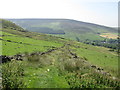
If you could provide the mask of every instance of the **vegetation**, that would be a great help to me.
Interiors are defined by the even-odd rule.
[[[83,41],[84,43],[89,44],[96,46],[101,46],[109,48],[111,48],[111,51],[118,50],[118,40],[116,39],[111,39],[97,40],[93,40],[85,39],[87,40]]]
[[[3,55],[15,55],[17,53],[30,52],[45,51],[49,49],[50,49],[61,46],[63,44],[59,43],[56,43],[52,41],[50,41],[38,40],[26,37],[14,36],[11,35],[7,36],[6,35],[2,37],[3,43],[2,41],[3,48],[3,52],[2,50]],[[12,46],[14,47],[11,47]],[[12,52],[9,52],[10,51]]]
[[[77,37],[76,37],[77,41],[72,40],[65,39],[65,38],[48,35],[43,34],[39,33],[31,32],[26,31],[17,29],[20,26],[15,25],[14,26],[12,22],[8,21],[6,23],[9,23],[2,26],[4,26],[8,25],[7,28],[3,27],[0,32],[2,32],[0,39],[2,43],[2,57],[1,55],[2,60],[6,60],[1,64],[0,65],[0,69],[2,66],[2,70],[0,72],[2,72],[2,76],[0,76],[1,79],[2,77],[2,88],[8,89],[15,88],[69,88],[73,89],[80,88],[114,88],[116,89],[120,87],[120,81],[118,73],[118,56],[117,52],[115,52],[111,51],[111,49],[103,47],[94,46],[78,42],[76,42],[81,40]],[[110,43],[117,43],[117,41],[112,39],[107,41]],[[52,23],[52,25],[59,25],[59,23]],[[97,43],[100,41],[96,41],[93,43]],[[15,29],[11,28],[9,27],[12,27],[17,28]]]
[[[0,19],[1,22],[2,20],[2,27],[6,29],[7,27],[7,29],[11,29],[15,30],[24,31],[24,29],[14,23],[12,23],[9,21],[2,19]]]
[[[23,88],[24,87],[25,89],[26,85],[25,87],[25,82],[23,81],[24,71],[24,67],[23,62],[14,60],[12,60],[12,61],[2,65],[2,80],[3,88],[7,89],[16,88]]]
[[[9,19],[12,21],[20,25],[21,27],[25,28],[30,31],[34,32],[38,32],[48,34],[54,35],[57,34],[56,36],[64,37],[69,39],[76,40],[76,36],[77,37],[82,41],[87,40],[85,39],[96,40],[104,40],[104,38],[99,35],[102,35],[104,33],[117,34],[118,32],[118,30],[113,28],[103,26],[90,23],[83,22],[74,20],[64,19]],[[60,34],[55,32],[59,32],[60,30]]]
[[[57,31],[50,28],[44,27],[30,27],[32,28],[27,28],[30,30],[34,32],[37,32],[47,34],[61,34],[59,35],[64,34],[66,33],[62,30],[57,30]]]

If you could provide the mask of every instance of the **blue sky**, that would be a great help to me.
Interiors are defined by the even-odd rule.
[[[1,16],[0,18],[60,18],[69,19],[73,19],[81,21],[94,23],[107,26],[113,27],[118,25],[118,0],[0,0],[1,3],[0,8],[1,13],[0,16]]]

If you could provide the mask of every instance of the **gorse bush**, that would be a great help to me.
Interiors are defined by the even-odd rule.
[[[24,64],[20,61],[13,60],[13,61],[3,64],[2,69],[2,80],[3,88],[9,89],[10,88],[22,88],[26,87],[26,86],[23,80],[24,72]]]

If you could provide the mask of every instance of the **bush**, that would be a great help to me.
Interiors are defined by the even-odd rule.
[[[11,60],[13,61],[3,64],[2,69],[2,80],[3,88],[9,89],[12,88],[25,88],[26,85],[25,84],[23,80],[24,72],[24,67],[23,69],[24,66],[22,62],[21,61]]]
[[[70,86],[70,88],[117,88],[115,89],[120,88],[120,81],[118,80],[114,80],[111,78],[107,76],[103,75],[99,73],[94,72],[92,73],[87,73],[81,74],[82,72],[81,70],[81,72],[74,74],[76,73],[71,73],[67,74],[65,78],[68,83]]]
[[[68,71],[72,71],[71,72],[75,70],[76,66],[74,60],[66,60],[66,62],[64,64],[64,69]]]
[[[42,55],[30,55],[32,56],[28,56],[26,57],[26,61],[29,61],[27,62],[37,65],[35,66],[41,68],[45,66],[52,65],[53,62],[51,57],[49,57],[45,55],[42,57],[40,56]]]

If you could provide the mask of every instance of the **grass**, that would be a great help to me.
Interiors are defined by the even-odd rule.
[[[24,76],[22,81],[25,82],[26,87],[29,88],[101,88],[118,87],[120,82],[112,79],[110,79],[110,77],[106,75],[102,75],[101,73],[97,73],[95,70],[90,68],[91,63],[83,63],[83,60],[85,60],[81,58],[83,56],[79,55],[80,57],[80,58],[75,58],[70,54],[69,50],[73,53],[75,53],[75,47],[79,47],[75,45],[79,45],[80,47],[80,44],[79,44],[72,42],[71,43],[72,46],[67,46],[67,45],[63,48],[56,50],[51,53],[46,54],[41,56],[37,55],[29,56],[25,57],[28,58],[32,57],[31,60],[27,60],[21,62],[24,63]],[[85,48],[84,47],[86,48],[85,44],[83,47],[81,46],[81,48]],[[87,60],[90,62],[91,62],[88,58]],[[92,46],[88,48],[93,48]],[[94,49],[97,50],[98,50],[98,48]],[[85,53],[84,51],[83,53]],[[110,65],[112,65],[111,63]]]
[[[44,45],[48,46],[46,45],[51,46],[57,46],[55,47],[62,46],[58,43],[56,43],[49,41],[39,40],[31,39],[33,38],[21,37],[17,36],[19,37],[15,36],[17,37],[7,36],[6,36],[2,38],[5,40],[12,40],[14,42],[20,42],[29,44],[33,45],[46,46]]]
[[[92,40],[104,40],[104,38],[98,35],[92,33],[80,34],[82,33],[78,34],[80,33],[68,32],[70,33],[67,32],[66,34],[62,35],[54,35],[52,36],[57,36],[62,37],[73,40],[76,40],[76,36],[77,37],[81,40],[79,41],[83,41],[87,39]]]
[[[42,52],[45,51],[49,49],[52,49],[52,47],[59,47],[63,45],[61,43],[57,43],[53,41],[49,41],[39,40],[31,38],[17,36],[17,35],[15,36],[14,34],[10,34],[6,32],[3,32],[3,35],[6,35],[1,38],[4,40],[8,40],[11,42],[6,41],[2,41],[2,48],[3,46],[2,53],[4,55],[14,55],[18,53],[30,52],[28,53],[40,51]]]
[[[9,40],[12,42],[2,41],[3,50],[2,48],[2,54],[5,55],[14,55],[18,53],[22,53],[27,52],[31,53],[34,52],[40,52],[38,51],[42,52],[46,51],[50,49],[52,49],[52,47],[61,47],[63,42],[56,43],[56,41],[49,41],[34,39],[35,38],[22,37],[19,35],[15,35],[7,32],[3,32],[3,35],[6,35],[2,38],[5,40]],[[74,42],[74,45],[79,46],[82,48],[78,48],[70,47],[74,49],[75,49],[77,54],[81,57],[83,58],[87,58],[87,60],[91,63],[95,65],[97,65],[106,69],[108,69],[108,71],[112,71],[113,72],[117,71],[118,65],[118,58],[117,54],[116,54],[113,52],[109,52],[108,49],[100,47],[93,47],[93,46],[80,43],[75,44]],[[13,42],[17,42],[18,43],[13,43]],[[43,35],[42,37],[44,37]],[[40,36],[41,38],[41,35]],[[28,44],[30,45],[27,45]]]
[[[69,86],[64,77],[58,75],[58,71],[56,67],[52,66],[46,66],[48,67],[40,68],[28,67],[26,70],[25,75],[25,79],[27,83],[28,81],[28,88],[37,88],[35,87],[40,88],[49,88],[47,87],[52,88],[69,88]],[[46,71],[49,69],[51,71]]]
[[[117,74],[118,70],[118,55],[117,54],[113,52],[109,52],[107,48],[101,47],[97,47],[96,45],[96,47],[89,45],[83,44],[78,45],[81,47],[79,48],[72,48],[75,49],[77,54],[81,57],[84,58],[86,58],[91,64],[99,66],[110,72],[115,75]]]
[[[73,40],[69,40],[58,37],[36,33],[30,32],[24,32],[7,28],[9,29],[3,29],[2,34],[3,32],[2,40],[0,40],[2,44],[2,48],[0,48],[2,52],[2,55],[12,56],[17,54],[19,53],[24,54],[26,55],[22,57],[23,61],[12,60],[11,62],[8,62],[1,65],[0,68],[3,67],[3,78],[4,82],[3,86],[7,88],[20,88],[18,87],[27,88],[107,88],[120,87],[120,81],[117,77],[118,61],[118,57],[117,53],[113,52],[110,52],[108,48],[94,46],[81,43]],[[58,49],[51,51],[53,52],[46,53],[42,55],[30,55],[26,53],[39,52],[44,52],[56,48]],[[101,71],[97,70],[97,68],[91,68],[91,65],[95,65],[104,69],[105,70]],[[102,72],[113,74],[110,76],[106,74],[102,74]],[[117,78],[118,79],[113,79],[113,77]],[[91,39],[93,38],[91,35]]]

